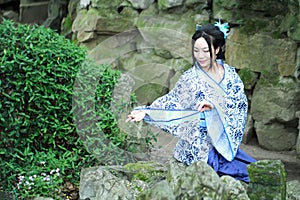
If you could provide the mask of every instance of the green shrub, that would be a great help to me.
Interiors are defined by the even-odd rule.
[[[0,118],[1,122],[1,139],[6,148],[1,150],[5,152],[9,152],[17,147],[22,149],[29,144],[33,149],[40,150],[67,144],[74,147],[78,144],[75,138],[77,138],[76,133],[72,124],[72,115],[70,111],[72,95],[73,83],[79,68],[85,57],[85,51],[51,30],[41,27],[35,26],[19,25],[15,26],[13,22],[4,20],[0,27],[1,63],[1,80],[0,84],[1,92],[1,108],[3,111]]]
[[[78,105],[72,101],[74,94],[73,89],[80,67],[85,66],[88,71],[94,68],[86,65],[86,50],[77,46],[54,31],[40,26],[16,24],[8,20],[4,20],[0,25],[0,110],[0,153],[1,159],[0,190],[10,191],[22,199],[29,198],[40,195],[61,199],[61,194],[57,195],[64,182],[69,181],[78,186],[80,169],[82,167],[97,164],[109,164],[124,159],[125,151],[120,151],[120,147],[124,148],[125,135],[118,130],[115,116],[110,110],[111,93],[120,73],[105,65],[98,66],[101,70],[97,72],[100,78],[97,85],[95,95],[91,102],[95,105],[97,110],[96,114],[102,119],[97,122],[98,130],[92,130],[87,126],[84,132],[77,133],[73,112],[81,109],[80,105],[84,105],[90,99],[79,99]],[[94,133],[93,148],[87,150],[81,139],[87,136],[87,132]],[[116,154],[106,155],[110,149],[114,149]],[[105,137],[98,134],[100,129],[104,131]],[[98,144],[103,142],[107,140],[105,148]],[[110,158],[110,163],[106,160],[101,158]],[[94,157],[96,150],[98,159]],[[59,168],[59,176],[57,170]]]
[[[37,155],[41,152],[51,152],[56,156],[52,159],[48,159],[47,162],[52,164],[54,158],[60,160],[66,152],[73,152],[73,157],[88,155],[83,145],[76,132],[71,111],[72,105],[72,93],[74,81],[79,68],[85,59],[86,55],[86,50],[78,47],[68,40],[49,29],[43,27],[15,24],[12,21],[4,20],[0,26],[0,43],[1,49],[0,56],[1,60],[0,67],[0,105],[1,109],[0,118],[0,152],[2,160],[1,165],[2,172],[0,176],[0,183],[3,188],[13,191],[17,184],[17,177],[27,172],[34,172],[40,170],[35,167],[41,157]],[[63,166],[72,169],[72,165],[68,163]],[[61,183],[60,179],[57,183]]]

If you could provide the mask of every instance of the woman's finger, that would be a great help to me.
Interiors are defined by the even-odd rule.
[[[206,110],[210,110],[213,109],[213,105],[210,103],[206,101],[201,101],[203,102],[199,102],[196,107],[198,108],[196,109],[200,112],[202,112]]]
[[[129,116],[128,117],[125,122],[128,122],[132,120],[133,118]]]
[[[199,112],[202,112],[203,110],[204,104],[205,103],[201,102],[198,104],[198,108],[197,108]]]
[[[145,117],[145,113],[143,111],[137,110],[135,110],[130,113],[132,114],[129,114],[127,119],[126,122],[139,122]]]

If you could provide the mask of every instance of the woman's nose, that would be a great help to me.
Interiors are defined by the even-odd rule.
[[[197,58],[199,58],[199,59],[204,57],[204,54],[200,52],[197,53]]]

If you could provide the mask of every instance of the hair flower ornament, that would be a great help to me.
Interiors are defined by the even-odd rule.
[[[214,26],[218,27],[220,31],[224,33],[224,39],[226,39],[226,38],[229,33],[229,28],[230,28],[228,24],[229,23],[223,23],[223,25],[220,21],[219,19],[219,21],[214,23]]]
[[[201,25],[197,24],[196,23],[196,27],[195,30],[198,31],[200,29]]]

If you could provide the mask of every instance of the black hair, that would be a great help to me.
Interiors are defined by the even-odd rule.
[[[194,47],[195,41],[199,38],[203,37],[206,41],[208,44],[211,60],[211,64],[212,62],[212,51],[211,46],[213,46],[215,50],[216,49],[219,47],[220,47],[219,51],[217,54],[217,59],[220,59],[225,60],[225,53],[224,48],[225,42],[224,33],[220,31],[220,29],[212,24],[206,24],[208,25],[203,25],[198,27],[198,30],[193,34],[192,39],[192,52],[193,62],[194,64],[196,60],[194,56]]]

